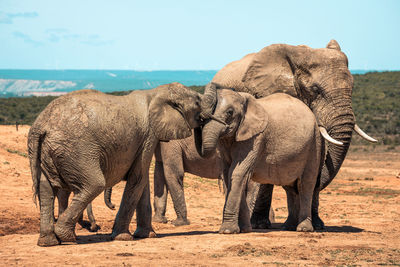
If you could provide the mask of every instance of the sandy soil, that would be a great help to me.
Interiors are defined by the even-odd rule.
[[[0,265],[21,265],[52,266],[57,264],[66,265],[125,266],[138,265],[193,265],[197,266],[226,265],[360,265],[400,265],[400,180],[396,176],[400,170],[400,151],[396,150],[367,152],[362,147],[350,153],[336,179],[321,195],[320,213],[327,226],[323,232],[303,233],[281,231],[280,227],[287,215],[286,198],[283,190],[278,188],[274,191],[273,206],[275,210],[277,223],[273,225],[273,229],[237,235],[221,235],[217,233],[220,223],[224,199],[215,181],[187,175],[185,181],[185,191],[191,225],[178,227],[167,224],[152,223],[159,238],[137,240],[130,242],[111,241],[109,236],[116,211],[109,210],[104,204],[102,194],[94,202],[94,212],[101,229],[98,233],[91,233],[77,226],[78,244],[67,244],[54,247],[44,248],[36,246],[39,230],[39,211],[32,199],[32,185],[26,148],[26,139],[29,127],[23,125],[17,133],[14,126],[0,126]],[[113,201],[118,205],[125,183],[120,183],[114,189]],[[174,211],[169,198],[167,215],[170,220],[175,219]],[[135,222],[131,223],[131,231],[135,230]]]

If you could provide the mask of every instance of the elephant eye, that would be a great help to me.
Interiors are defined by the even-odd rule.
[[[172,104],[174,108],[181,108],[181,105],[177,103],[174,103]]]
[[[227,111],[226,114],[228,118],[232,117],[233,113],[233,109],[232,111],[231,109]]]
[[[320,92],[320,87],[317,85],[313,85],[312,87],[312,91],[318,93],[316,92]]]

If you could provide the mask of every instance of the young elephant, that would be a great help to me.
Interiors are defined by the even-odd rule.
[[[118,240],[133,240],[129,230],[129,225],[135,209],[137,213],[137,228],[134,236],[143,237],[156,236],[151,225],[151,215],[150,194],[148,177],[150,164],[155,148],[159,141],[186,138],[192,134],[191,128],[199,127],[201,120],[210,118],[209,111],[202,108],[206,96],[211,102],[215,100],[215,90],[210,90],[202,97],[197,93],[178,83],[172,83],[150,90],[133,92],[125,96],[112,96],[93,90],[85,90],[71,93],[60,97],[51,102],[35,121],[28,134],[28,149],[33,182],[34,194],[39,197],[40,209],[40,233],[38,246],[53,246],[65,241],[75,242],[76,238],[74,229],[80,215],[90,202],[106,188],[111,187],[123,179],[127,181],[119,209],[113,226],[112,237]],[[60,188],[74,193],[71,203],[54,224],[54,198]]]
[[[193,137],[177,140],[172,140],[168,142],[160,142],[155,151],[155,158],[156,160],[154,174],[154,213],[153,221],[167,223],[167,218],[165,217],[168,191],[170,192],[177,218],[172,222],[175,226],[191,224],[187,218],[187,211],[184,193],[183,179],[185,172],[205,178],[216,179],[222,179],[222,159],[220,154],[217,150],[208,158],[204,158],[199,155],[196,149]],[[254,182],[248,184],[247,191],[252,192],[260,185]],[[270,216],[266,218],[267,224],[271,225],[274,220],[273,210],[271,208]],[[254,205],[255,197],[250,196],[249,204],[252,208]]]
[[[243,229],[238,223],[238,214],[248,212],[248,208],[243,198],[243,189],[248,179],[264,184],[272,184],[284,186],[286,190],[298,194],[300,206],[296,207],[294,198],[288,198],[288,206],[289,216],[285,224],[293,224],[297,227],[297,231],[313,231],[311,219],[311,206],[313,193],[321,163],[321,138],[315,117],[311,110],[301,101],[283,93],[278,93],[264,98],[256,99],[251,95],[246,93],[238,93],[231,90],[222,89],[218,91],[217,104],[213,115],[228,125],[209,121],[202,130],[202,143],[198,145],[200,154],[206,157],[214,151],[217,145],[223,156],[224,167],[223,174],[228,182],[228,193],[224,208],[222,225],[219,232],[225,234],[238,233]]]

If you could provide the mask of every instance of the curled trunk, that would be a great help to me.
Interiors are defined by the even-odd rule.
[[[200,116],[204,119],[209,119],[215,107],[217,99],[217,88],[216,84],[212,83],[210,83],[206,85],[204,93],[202,97],[202,101],[201,105],[202,111]]]
[[[203,158],[208,158],[214,154],[217,146],[218,140],[221,135],[222,131],[225,129],[225,125],[216,121],[211,121],[204,126],[202,130],[196,129],[195,130],[195,136],[196,148],[200,156],[205,157]]]

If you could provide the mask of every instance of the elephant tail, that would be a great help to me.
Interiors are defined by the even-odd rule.
[[[112,210],[115,210],[115,205],[111,202],[112,188],[111,186],[110,188],[106,188],[104,191],[104,200],[107,207]]]
[[[40,196],[39,192],[41,171],[40,165],[41,165],[40,159],[41,151],[41,145],[45,135],[45,132],[35,131],[34,127],[31,127],[28,136],[28,152],[32,177],[33,185],[32,190],[33,188],[33,200],[36,205],[38,196],[40,202]]]

